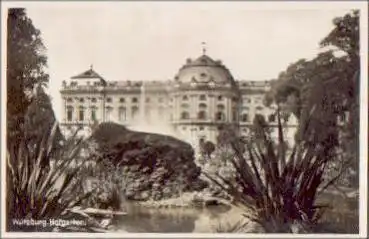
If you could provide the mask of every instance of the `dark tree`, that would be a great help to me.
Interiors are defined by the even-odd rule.
[[[201,143],[200,148],[201,146],[201,152],[203,156],[207,156],[209,160],[211,158],[211,154],[215,151],[215,144],[210,141],[206,141],[206,142]]]
[[[328,149],[335,150],[339,147],[345,152],[344,158],[352,161],[356,169],[358,160],[358,141],[357,137],[359,134],[359,96],[360,73],[359,18],[359,11],[353,11],[342,17],[338,17],[333,20],[334,28],[320,43],[321,48],[329,47],[330,48],[310,61],[301,59],[292,64],[273,81],[272,88],[266,96],[266,104],[275,103],[291,111],[298,118],[300,127],[296,139],[301,140],[307,143],[319,143]],[[347,118],[343,121],[339,122],[339,118]]]
[[[349,112],[349,121],[346,125],[350,135],[357,135],[358,116],[359,82],[360,61],[359,54],[359,14],[356,10],[342,17],[333,20],[335,27],[320,43],[321,47],[331,46],[336,47],[320,54],[310,62],[304,59],[299,60],[291,65],[283,72],[279,75],[277,80],[273,81],[272,88],[265,98],[268,105],[273,102],[283,106],[293,112],[298,119],[302,128],[307,129],[302,136],[305,140],[308,139],[315,141],[319,140],[326,143],[327,141],[336,142],[337,134],[337,118]],[[334,53],[340,53],[339,57]],[[308,120],[310,127],[307,127]]]
[[[40,36],[40,32],[33,24],[26,14],[25,9],[19,8],[13,8],[8,10],[7,29],[7,102],[7,110],[8,140],[17,138],[22,131],[24,124],[25,115],[28,107],[30,105],[35,86],[40,85],[47,85],[50,76],[44,72],[47,61],[45,54],[45,49]]]
[[[35,92],[32,98],[25,114],[24,121],[24,135],[29,143],[33,142],[44,132],[50,132],[56,120],[52,106],[50,97],[47,95],[42,86],[39,85],[35,90]],[[54,140],[53,145],[57,146],[60,141],[64,139],[58,126]]]

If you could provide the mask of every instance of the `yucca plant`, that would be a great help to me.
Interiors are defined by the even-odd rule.
[[[8,194],[7,207],[8,216],[7,218],[8,230],[14,229],[12,222],[13,219],[29,219],[38,220],[54,218],[52,219],[59,219],[67,217],[68,209],[80,204],[85,199],[89,197],[93,192],[88,192],[84,194],[77,194],[79,167],[77,163],[83,164],[83,159],[79,159],[79,154],[82,147],[83,140],[77,140],[75,136],[70,140],[65,141],[62,147],[54,147],[55,142],[54,139],[59,124],[55,122],[52,128],[48,131],[41,134],[30,143],[25,136],[16,142],[9,142],[7,154],[7,196]],[[52,161],[55,165],[50,165]],[[22,227],[17,229],[24,230]],[[39,230],[33,228],[32,230]],[[82,160],[82,162],[77,161]]]
[[[236,171],[236,183],[219,175],[204,174],[230,195],[235,206],[239,206],[245,210],[244,216],[261,225],[266,232],[279,233],[302,232],[311,232],[319,220],[327,205],[316,205],[316,199],[318,194],[334,181],[324,182],[323,174],[328,163],[333,159],[334,155],[323,144],[306,144],[297,141],[291,149],[286,147],[279,109],[277,113],[278,123],[278,140],[273,140],[268,130],[261,128],[258,133],[258,139],[245,142],[245,147],[239,148],[239,142],[236,138],[229,143],[235,154],[230,160]]]

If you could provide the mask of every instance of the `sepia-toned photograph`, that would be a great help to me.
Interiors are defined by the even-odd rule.
[[[146,233],[175,234],[241,234],[245,236],[267,234],[367,235],[367,68],[367,43],[367,4],[363,2],[322,3],[214,2],[44,2],[2,4],[2,130],[2,233],[22,235],[45,232],[61,235],[83,232],[93,237],[114,234],[124,237]]]

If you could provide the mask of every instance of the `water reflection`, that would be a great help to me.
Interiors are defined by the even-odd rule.
[[[163,208],[159,209],[149,208],[133,204],[130,204],[127,208],[128,215],[122,217],[116,220],[117,229],[135,233],[183,233],[198,232],[209,233],[214,232],[214,227],[217,221],[231,211],[229,207],[223,206],[216,206],[203,209],[199,208]]]

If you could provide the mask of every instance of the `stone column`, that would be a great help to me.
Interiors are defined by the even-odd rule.
[[[208,113],[209,115],[208,116],[210,121],[214,121],[215,119],[215,110],[214,110],[216,106],[215,107],[216,102],[216,100],[215,102],[216,96],[212,93],[210,94],[209,95],[209,101],[208,108],[209,106]]]
[[[226,98],[226,120],[227,122],[231,122],[232,118],[232,106],[231,102],[232,104],[231,100],[232,100],[230,96]]]
[[[195,103],[195,99],[196,95],[192,94],[190,94],[189,103],[190,107],[189,109],[190,113],[189,111],[190,115],[190,119],[196,119],[197,113],[197,105]]]

